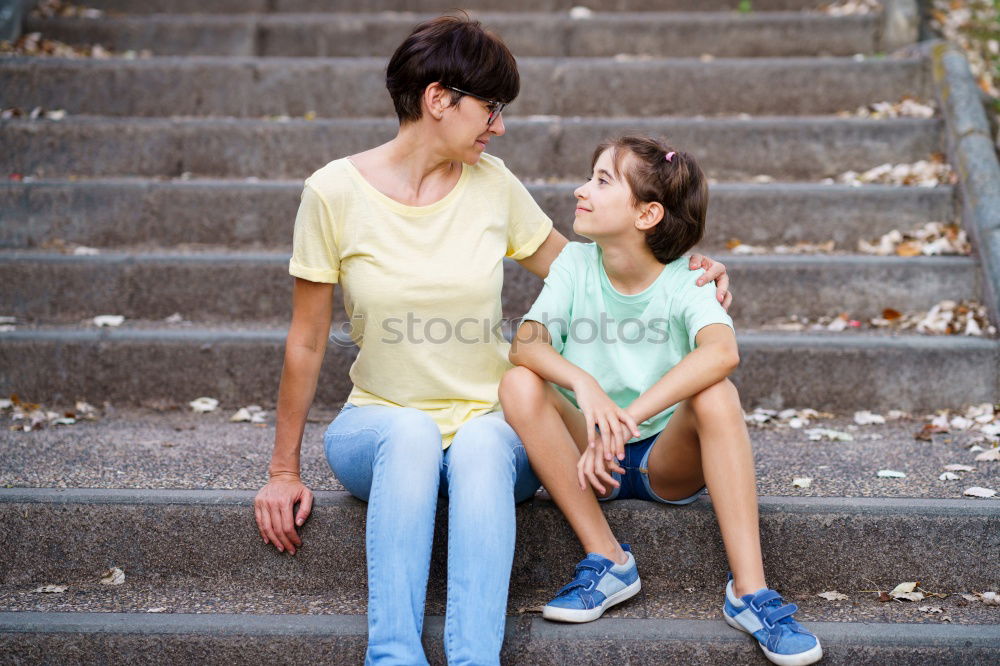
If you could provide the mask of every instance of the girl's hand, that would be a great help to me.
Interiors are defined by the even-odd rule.
[[[726,312],[731,304],[733,296],[729,289],[729,279],[725,265],[698,253],[693,253],[690,258],[689,269],[694,270],[701,268],[707,272],[695,282],[699,287],[711,281],[716,282],[716,297]]]
[[[588,434],[588,450],[597,447],[597,437],[595,427],[599,430],[603,460],[610,461],[615,457],[619,460],[624,459],[624,446],[626,441],[639,435],[637,425],[632,417],[610,399],[593,377],[588,377],[572,387],[578,404],[585,417]]]
[[[616,481],[610,473],[611,470],[625,475],[625,470],[614,460],[609,461],[598,455],[596,446],[588,446],[577,463],[578,479],[580,483],[581,490],[586,490],[588,482],[597,491],[599,496],[607,495],[603,482],[614,487],[620,486],[620,482]]]
[[[254,501],[254,508],[258,529],[265,543],[273,543],[280,552],[288,550],[293,556],[302,543],[295,527],[303,524],[310,514],[313,498],[311,491],[303,484],[297,474],[288,472],[273,474],[268,483],[258,493]],[[294,525],[292,520],[294,503],[300,503]]]

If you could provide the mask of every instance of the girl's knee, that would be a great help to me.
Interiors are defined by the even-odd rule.
[[[697,418],[709,417],[714,418],[739,412],[742,419],[742,410],[738,392],[734,384],[727,378],[702,390],[688,399],[688,403]]]
[[[501,380],[498,392],[502,406],[505,412],[518,411],[526,407],[538,404],[545,396],[546,381],[527,367],[517,366],[505,372]]]

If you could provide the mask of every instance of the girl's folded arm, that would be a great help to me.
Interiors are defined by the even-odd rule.
[[[526,319],[519,327],[509,354],[510,363],[528,368],[547,381],[553,382],[564,388],[575,392],[577,387],[586,381],[597,382],[591,375],[563,357],[551,346],[551,337],[545,325],[540,322]]]
[[[739,354],[734,330],[725,324],[718,323],[705,326],[699,330],[696,336],[696,348],[690,352],[658,381],[630,404],[626,411],[639,423],[727,378],[739,363]]]

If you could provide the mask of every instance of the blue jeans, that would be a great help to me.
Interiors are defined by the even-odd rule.
[[[448,521],[447,603],[444,638],[448,664],[499,664],[515,538],[515,503],[533,496],[540,484],[532,471],[522,443],[499,411],[470,419],[458,431],[447,450],[443,450],[439,426],[425,413],[417,409],[376,405],[356,406],[347,402],[324,434],[325,454],[336,477],[353,496],[368,502],[366,533],[368,581],[368,645],[365,664],[427,664],[420,641],[438,495],[449,498]]]

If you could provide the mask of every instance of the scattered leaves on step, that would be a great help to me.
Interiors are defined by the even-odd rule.
[[[979,486],[974,486],[965,489],[962,495],[987,499],[997,495],[997,491]]]
[[[49,110],[39,106],[36,106],[29,111],[25,111],[19,107],[11,107],[0,110],[0,119],[25,118],[30,120],[43,119],[48,119],[56,121],[62,120],[66,117],[67,113],[64,109],[55,109]]]
[[[34,18],[69,17],[88,18],[101,18],[104,14],[100,9],[94,9],[73,4],[64,0],[37,0],[35,7],[28,15]]]
[[[189,402],[189,406],[197,413],[205,413],[213,411],[219,406],[219,400],[212,398],[203,396]]]
[[[68,589],[68,585],[45,585],[32,590],[33,593],[62,593]]]
[[[949,464],[944,466],[945,471],[958,472],[970,472],[975,470],[972,466],[961,464]]]
[[[853,441],[854,437],[848,433],[831,429],[821,428],[814,428],[803,431],[810,441],[816,441],[826,439],[832,441]]]
[[[730,239],[725,246],[734,254],[744,255],[779,254],[783,255],[796,254],[820,254],[833,252],[835,248],[835,242],[831,240],[821,243],[799,242],[792,245],[760,246],[748,245],[737,239]]]
[[[95,317],[91,320],[93,324],[99,327],[116,327],[121,325],[124,321],[125,317],[121,315],[100,315]]]
[[[793,487],[801,488],[806,489],[810,487],[813,480],[811,477],[794,477],[792,483]]]
[[[935,614],[942,613],[943,609],[941,607],[925,605],[918,607],[918,611],[930,614]]]
[[[819,11],[833,16],[862,15],[881,12],[882,4],[877,0],[837,0],[819,7]]]
[[[858,411],[854,413],[854,419],[855,423],[862,426],[867,425],[886,424],[886,418],[878,414],[868,411]]]
[[[904,472],[888,469],[884,469],[877,472],[877,476],[880,478],[906,478],[906,474]]]
[[[941,222],[929,222],[920,228],[907,231],[892,230],[874,241],[858,240],[858,250],[862,253],[881,256],[894,255],[908,257],[914,256],[951,255],[971,255],[971,246],[964,230],[957,224],[948,224]]]
[[[1000,97],[1000,23],[1000,6],[985,0],[970,1],[964,0],[933,0],[930,12],[930,25],[951,43],[959,45],[964,51],[972,72],[982,90],[993,97]]]
[[[798,410],[794,409],[774,410],[757,407],[750,414],[744,413],[744,419],[747,424],[759,427],[769,426],[778,427],[788,427],[794,429],[800,429],[810,424],[811,419],[826,418],[833,418],[833,413],[820,412],[809,408]]]
[[[150,608],[145,612],[152,613],[161,613],[166,611],[168,609],[165,607],[152,607],[154,608]]]
[[[988,592],[983,592],[980,596],[981,601],[986,605],[995,606],[1000,606],[1000,595],[993,591],[986,591]]]
[[[858,117],[874,119],[881,119],[907,117],[922,118],[933,118],[937,112],[934,105],[920,102],[913,97],[905,95],[897,102],[882,101],[859,107],[854,112],[842,111],[836,114],[841,117]]]
[[[99,44],[81,45],[71,45],[55,40],[44,38],[40,32],[25,33],[13,43],[6,41],[0,41],[0,54],[11,54],[40,57],[81,58],[107,59],[116,57],[126,59],[147,58],[152,57],[152,51],[145,49],[138,51],[130,50],[119,53],[114,52]]]
[[[961,477],[953,472],[943,472],[938,478],[942,481],[946,481],[957,480]]]
[[[837,591],[827,591],[816,595],[827,600],[832,601],[836,601],[847,600],[849,597],[846,595]]]
[[[589,8],[582,6],[574,6],[569,11],[570,18],[576,20],[583,20],[592,18],[594,12]]]
[[[958,178],[941,154],[935,154],[931,159],[918,161],[911,164],[895,164],[888,163],[877,166],[863,172],[847,171],[834,178],[823,179],[822,183],[829,184],[837,183],[858,186],[873,184],[905,186],[933,187],[944,184],[955,184]]]
[[[74,410],[67,410],[60,412],[49,409],[40,404],[22,401],[17,394],[12,394],[9,399],[0,400],[0,411],[5,412],[9,411],[11,420],[17,423],[10,426],[10,430],[28,432],[50,425],[72,425],[81,420],[88,420],[93,421],[98,419],[98,412],[91,404],[81,401],[77,401]],[[105,408],[110,409],[110,403],[105,402]]]
[[[801,331],[822,331],[837,332],[857,330],[886,329],[896,331],[912,331],[927,335],[965,335],[977,337],[995,336],[997,332],[995,327],[990,323],[986,306],[975,302],[946,300],[939,303],[926,312],[903,313],[891,308],[883,310],[882,316],[867,320],[850,318],[849,313],[816,317],[797,315],[770,320],[761,327],[766,330]]]
[[[123,570],[117,567],[113,567],[105,571],[100,579],[100,583],[108,585],[122,585],[125,581],[125,574]]]
[[[249,405],[249,406],[241,408],[231,416],[230,421],[235,422],[248,422],[256,424],[261,423],[266,423],[266,413],[259,405]]]
[[[896,586],[888,595],[897,600],[916,601],[920,601],[924,599],[924,594],[916,589],[920,582],[904,582]]]

